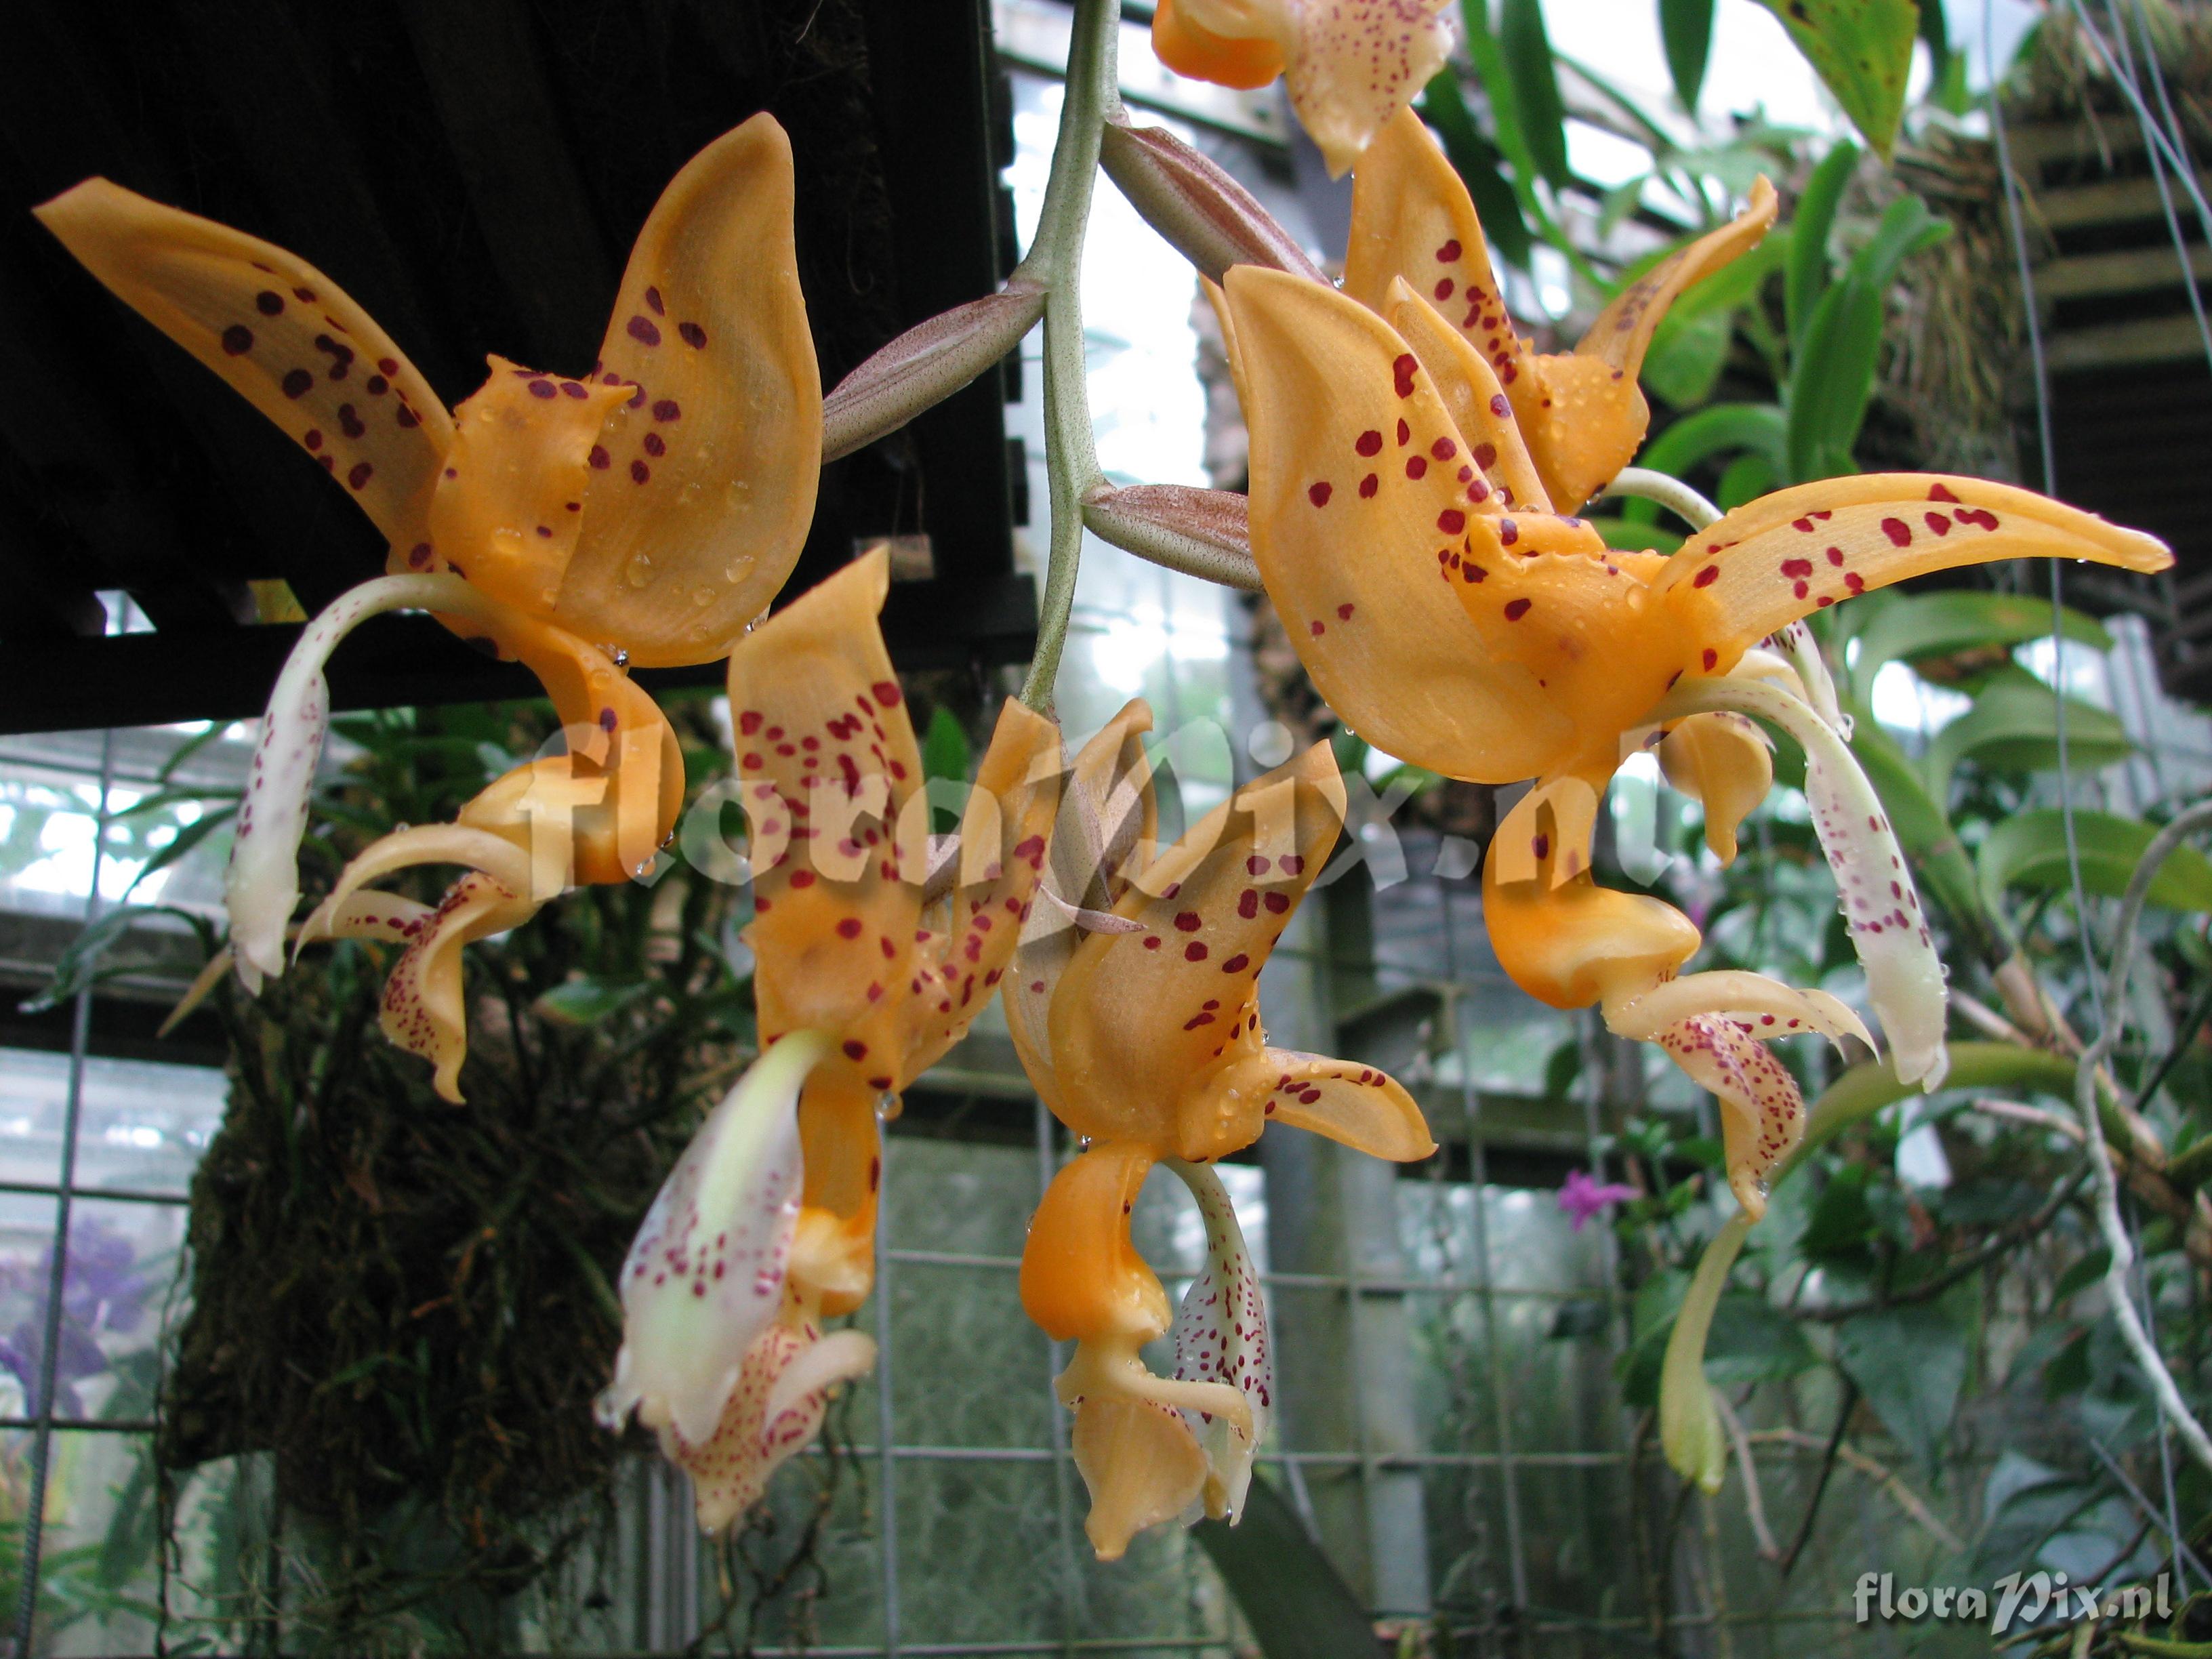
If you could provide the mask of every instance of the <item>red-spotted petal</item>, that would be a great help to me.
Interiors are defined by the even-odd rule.
[[[2149,574],[2169,568],[2172,556],[2160,541],[2024,489],[1961,477],[1921,474],[1869,474],[1808,484],[1763,496],[1716,521],[1674,555],[1654,591],[1680,620],[1687,646],[1711,647],[1723,672],[1743,649],[1815,609],[1929,571],[2021,556],[2083,559]]]
[[[788,139],[772,117],[762,113],[707,147],[669,184],[638,237],[601,351],[599,381],[629,386],[632,395],[605,422],[584,501],[582,538],[562,580],[555,620],[590,639],[612,641],[641,666],[701,663],[721,658],[784,585],[812,518],[821,459],[823,400],[797,271],[793,231],[793,173]]]
[[[1804,1108],[1799,1087],[1787,1069],[1737,1022],[1716,1015],[1698,1015],[1662,1031],[1656,1041],[1685,1073],[1715,1095],[1722,1105],[1723,1136],[1731,1189],[1746,1212],[1755,1220],[1764,1214],[1766,1200],[1764,1182],[1777,1164],[1794,1148],[1803,1133]]]
[[[1226,282],[1235,368],[1250,434],[1251,536],[1255,559],[1301,660],[1327,700],[1360,735],[1391,755],[1456,778],[1502,782],[1540,773],[1559,758],[1572,732],[1525,665],[1496,661],[1450,590],[1484,580],[1486,570],[1465,560],[1463,538],[1483,494],[1457,477],[1468,447],[1415,356],[1384,321],[1341,294],[1291,276],[1240,265]]]
[[[1375,1157],[1398,1162],[1419,1161],[1437,1150],[1419,1105],[1401,1085],[1378,1067],[1296,1051],[1270,1048],[1246,1070],[1256,1078],[1265,1097],[1264,1110],[1270,1121],[1319,1133]]]
[[[431,488],[453,435],[450,420],[435,393],[374,320],[323,273],[282,248],[227,227],[148,200],[102,179],[94,178],[34,210],[40,220],[106,287],[227,381],[305,449],[344,488],[398,550],[421,543]]]
[[[906,1000],[910,1025],[900,1077],[901,1085],[939,1059],[968,1029],[1008,970],[1038,890],[1060,799],[1060,738],[1056,724],[1009,697],[980,766],[959,829],[954,884],[943,901],[923,913],[933,939],[913,972],[921,989]]]
[[[846,1328],[823,1335],[814,1323],[777,1321],[755,1339],[716,1430],[703,1443],[695,1445],[664,1431],[664,1449],[693,1480],[696,1522],[708,1534],[734,1525],[761,1498],[774,1472],[817,1437],[834,1387],[865,1374],[875,1366],[875,1343],[861,1332]]]
[[[441,1097],[457,1104],[462,1102],[457,1079],[467,1051],[462,952],[464,945],[517,927],[535,915],[541,903],[516,895],[489,878],[472,872],[454,883],[433,915],[423,921],[388,976],[382,1000],[380,1024],[390,1042],[433,1064],[434,1088]]]
[[[1221,1086],[1226,1075],[1261,1048],[1255,982],[1264,963],[1335,839],[1344,811],[1344,790],[1328,745],[1316,745],[1304,756],[1246,787],[1154,860],[1116,907],[1116,914],[1144,924],[1141,933],[1090,934],[1078,946],[1054,994],[1048,1020],[1050,1050],[1065,1120],[1079,1133],[1103,1139],[1136,1139],[1190,1159],[1210,1158],[1250,1143],[1261,1127],[1261,1102],[1255,1092]]]

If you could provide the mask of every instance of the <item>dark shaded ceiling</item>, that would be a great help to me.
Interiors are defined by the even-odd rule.
[[[28,208],[93,173],[271,240],[317,264],[383,322],[450,404],[477,388],[488,353],[572,374],[592,362],[631,240],[666,180],[705,143],[765,108],[790,131],[797,162],[799,258],[825,387],[902,327],[996,286],[1012,237],[996,178],[1010,144],[981,0],[409,0],[307,7],[276,0],[148,0],[128,9],[20,5],[0,25],[0,633],[15,672],[0,731],[58,729],[258,714],[296,628],[257,624],[249,581],[282,578],[310,611],[383,568],[379,535],[303,453],[213,376],[107,295],[29,217]],[[872,536],[927,532],[936,574],[894,587],[885,629],[904,667],[1020,660],[1034,637],[1032,585],[1012,568],[1012,489],[997,379],[989,375],[899,435],[824,470],[817,520],[789,593],[812,583]],[[332,696],[341,708],[532,695],[526,676],[476,656],[422,617],[368,624],[333,666]],[[129,591],[154,631],[106,638],[99,589]]]

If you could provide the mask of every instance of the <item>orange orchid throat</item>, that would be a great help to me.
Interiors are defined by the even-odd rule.
[[[1943,976],[1895,835],[1848,747],[1815,653],[1791,642],[1815,685],[1759,644],[1815,611],[1931,569],[2023,556],[2083,558],[2148,572],[2171,562],[2161,543],[2023,490],[1969,478],[1901,474],[1850,477],[1783,490],[1730,512],[1671,556],[1614,551],[1572,512],[1635,453],[1649,416],[1634,378],[1656,325],[1687,283],[1754,245],[1774,216],[1773,193],[1760,182],[1745,214],[1667,259],[1618,297],[1571,354],[1534,355],[1506,319],[1473,207],[1455,174],[1410,112],[1399,114],[1368,151],[1355,176],[1352,238],[1344,291],[1280,270],[1232,267],[1217,301],[1251,441],[1250,524],[1255,562],[1310,677],[1349,726],[1385,751],[1449,776],[1494,784],[1538,780],[1493,839],[1485,869],[1486,920],[1502,963],[1523,990],[1562,1008],[1599,1004],[1616,1032],[1653,1041],[1723,1102],[1732,1186],[1747,1211],[1760,1211],[1764,1174],[1796,1142],[1803,1114],[1796,1084],[1761,1043],[1805,1031],[1867,1041],[1865,1029],[1842,1004],[1750,975],[1678,975],[1701,942],[1687,918],[1657,900],[1607,891],[1591,876],[1592,836],[1602,793],[1621,759],[1662,732],[1669,774],[1691,780],[1705,805],[1714,851],[1732,855],[1735,825],[1772,781],[1763,739],[1731,721],[1749,714],[1779,726],[1807,750],[1808,795],[1899,1076],[1932,1088],[1943,1074]]]
[[[283,249],[93,179],[37,210],[41,220],[95,276],[289,434],[374,520],[389,544],[388,576],[343,595],[304,635],[273,696],[240,813],[228,884],[233,953],[248,989],[284,969],[284,939],[298,894],[296,857],[328,716],[323,663],[351,627],[383,611],[420,608],[536,674],[562,718],[567,749],[496,779],[449,824],[399,832],[365,851],[301,931],[301,940],[354,936],[405,944],[386,995],[386,1034],[434,1062],[439,1091],[455,1101],[466,1035],[460,1012],[459,945],[515,925],[569,884],[624,881],[649,863],[673,830],[684,791],[681,750],[663,715],[623,670],[718,659],[781,587],[811,519],[820,454],[821,392],[793,249],[791,149],[780,126],[762,114],[707,147],[670,184],[641,232],[592,373],[568,379],[491,359],[491,379],[451,416],[396,343],[336,283]],[[434,914],[362,889],[366,881],[416,864],[459,864],[470,872]]]

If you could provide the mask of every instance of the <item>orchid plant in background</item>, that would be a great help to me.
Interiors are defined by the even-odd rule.
[[[762,114],[708,146],[671,182],[639,236],[596,364],[579,377],[538,372],[493,357],[489,380],[451,414],[380,325],[326,276],[283,249],[94,179],[40,208],[40,218],[106,285],[297,440],[367,513],[389,543],[388,574],[343,595],[307,629],[276,687],[240,810],[228,881],[231,954],[249,991],[283,971],[299,887],[295,865],[330,708],[324,663],[353,627],[382,611],[421,609],[532,671],[556,704],[566,745],[495,781],[449,824],[398,829],[364,851],[296,933],[299,940],[361,937],[401,945],[382,1014],[386,1036],[434,1063],[440,1092],[456,1102],[466,1038],[459,951],[464,944],[516,926],[571,884],[629,880],[672,835],[684,793],[681,753],[665,717],[626,669],[719,660],[784,584],[812,517],[820,447],[819,380],[795,268],[790,144],[774,118]],[[441,864],[468,870],[434,908],[366,885],[410,866]]]

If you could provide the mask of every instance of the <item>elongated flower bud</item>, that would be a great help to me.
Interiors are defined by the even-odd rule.
[[[1108,174],[1147,222],[1208,277],[1218,283],[1231,265],[1241,264],[1263,265],[1322,282],[1328,280],[1285,229],[1226,171],[1181,139],[1158,127],[1135,127],[1117,119],[1104,126],[1101,157]]]
[[[1042,315],[1045,290],[1017,278],[1000,291],[927,319],[888,343],[848,374],[824,400],[823,461],[837,459],[882,437],[959,391],[1005,356]]]
[[[1085,501],[1085,525],[1104,540],[1169,568],[1251,592],[1261,592],[1261,583],[1251,555],[1247,497],[1240,494],[1175,484],[1104,488]]]

